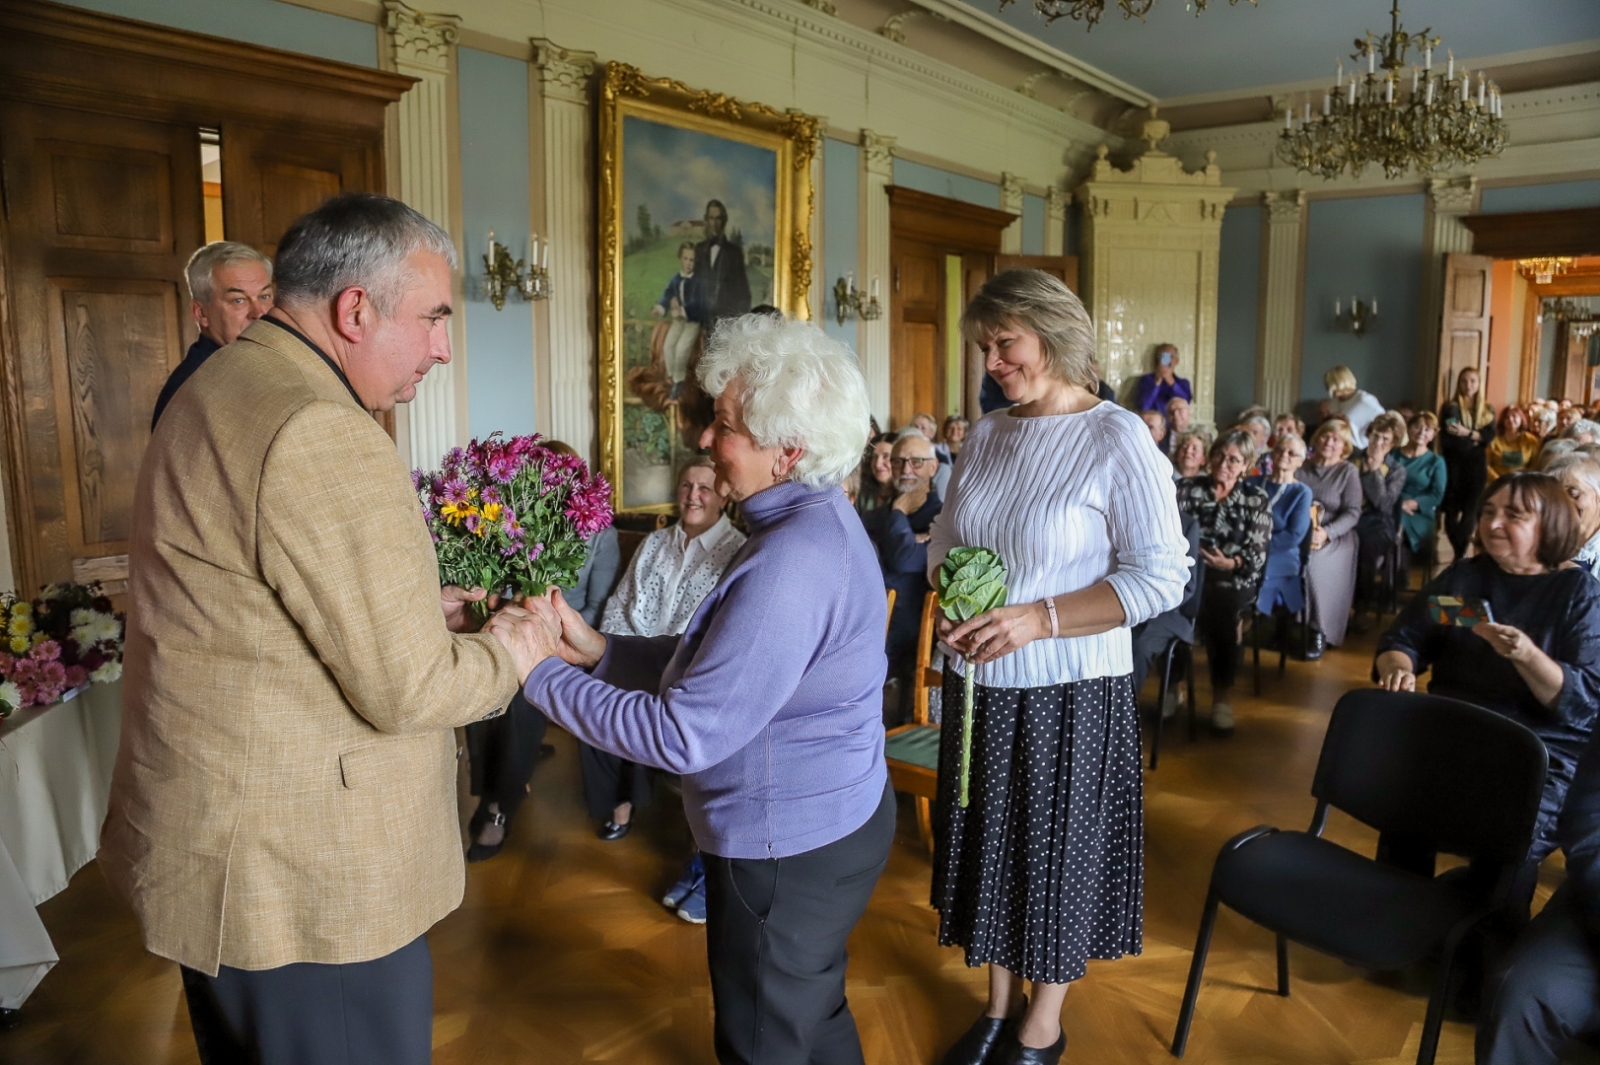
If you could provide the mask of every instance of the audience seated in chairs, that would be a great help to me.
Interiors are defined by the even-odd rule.
[[[938,465],[933,443],[916,431],[907,430],[894,445],[892,458],[895,496],[891,506],[865,517],[868,531],[877,549],[886,587],[898,593],[889,623],[887,642],[889,676],[894,683],[895,703],[888,725],[897,725],[905,721],[913,694],[917,643],[922,605],[930,587],[926,574],[929,529],[942,507],[942,498],[932,483]]]
[[[1271,474],[1253,481],[1261,487],[1267,496],[1272,526],[1262,581],[1256,602],[1256,610],[1265,615],[1285,619],[1303,613],[1305,605],[1304,568],[1311,526],[1311,490],[1295,478],[1306,459],[1307,447],[1303,439],[1293,433],[1280,433],[1271,454]],[[1278,623],[1275,635],[1280,645],[1286,645],[1287,623]]]
[[[863,459],[860,482],[855,502],[858,513],[865,514],[888,506],[894,500],[893,477],[890,463],[895,437],[893,433],[878,433],[873,438]]]
[[[1307,658],[1319,658],[1325,645],[1337,646],[1343,643],[1355,590],[1357,561],[1357,528],[1362,506],[1362,491],[1359,472],[1348,459],[1355,447],[1348,423],[1335,417],[1319,426],[1310,439],[1307,463],[1297,472],[1297,478],[1311,490],[1313,503],[1320,509],[1315,517],[1306,569],[1307,610],[1312,628],[1307,640]]]
[[[713,589],[746,539],[722,514],[728,496],[718,487],[710,458],[693,458],[680,469],[677,481],[678,522],[650,534],[639,547],[615,593],[607,603],[598,629],[609,634],[648,636],[681,634],[706,595]],[[580,742],[579,751],[587,811],[600,824],[597,833],[604,840],[619,840],[629,832],[633,811],[651,800],[651,786],[647,768]],[[697,879],[698,855],[663,902],[694,923],[705,922],[703,872]]]
[[[1154,660],[1164,655],[1174,640],[1192,646],[1195,641],[1195,625],[1200,609],[1203,586],[1203,566],[1200,553],[1201,529],[1198,520],[1190,514],[1183,514],[1183,531],[1189,546],[1189,555],[1192,564],[1182,601],[1174,608],[1132,627],[1132,682],[1136,700],[1141,691]],[[1158,708],[1163,719],[1174,717],[1180,702],[1180,687],[1174,678],[1169,678],[1172,682]],[[1156,767],[1152,751],[1152,768]]]
[[[1158,448],[1161,448],[1167,437],[1167,422],[1165,416],[1158,410],[1151,409],[1139,412],[1139,416],[1148,428]]]
[[[1192,409],[1189,401],[1179,396],[1174,396],[1166,402],[1164,411],[1168,428],[1165,439],[1161,443],[1162,451],[1170,457],[1173,453],[1175,444],[1180,436],[1194,428]]]
[[[1363,497],[1362,510],[1357,524],[1358,564],[1355,604],[1358,620],[1363,607],[1371,606],[1377,614],[1395,577],[1393,565],[1399,533],[1400,505],[1408,471],[1393,450],[1408,443],[1405,425],[1398,414],[1386,412],[1373,419],[1367,430],[1367,446],[1358,463]]]
[[[1376,668],[1381,684],[1389,690],[1415,690],[1417,674],[1431,671],[1429,691],[1479,705],[1517,720],[1538,735],[1549,750],[1549,766],[1530,863],[1537,863],[1556,847],[1556,819],[1600,707],[1600,584],[1578,567],[1563,567],[1580,545],[1577,513],[1560,482],[1548,474],[1522,472],[1501,478],[1489,487],[1478,510],[1476,535],[1480,553],[1450,565],[1406,605],[1379,643]],[[1438,620],[1438,596],[1487,601],[1494,620],[1468,626]],[[1530,898],[1537,874],[1531,867],[1521,902]],[[1420,871],[1432,874],[1431,854]]]
[[[1203,430],[1191,429],[1179,434],[1172,448],[1171,457],[1174,467],[1173,476],[1175,480],[1202,475],[1205,471],[1210,439]]]
[[[1565,854],[1566,880],[1522,934],[1486,986],[1477,1031],[1476,1062],[1480,1065],[1555,1065],[1568,1041],[1578,1037],[1594,1038],[1600,1031],[1600,962],[1594,944],[1600,941],[1600,741],[1592,737],[1578,764],[1558,823],[1557,842]]]
[[[1575,507],[1578,521],[1580,546],[1573,560],[1575,564],[1600,579],[1600,460],[1591,455],[1573,452],[1547,463],[1544,471],[1559,479]]]
[[[1429,410],[1412,414],[1406,425],[1408,439],[1392,455],[1392,459],[1406,468],[1406,478],[1401,492],[1400,519],[1403,535],[1403,544],[1410,556],[1424,557],[1431,562],[1436,554],[1434,547],[1437,534],[1438,513],[1448,488],[1447,471],[1444,458],[1431,449],[1438,435],[1438,418]]]
[[[470,845],[466,855],[469,862],[484,861],[500,853],[511,822],[529,792],[529,783],[541,752],[548,723],[543,713],[531,705],[519,690],[503,715],[467,725],[465,731],[470,773],[470,791],[481,800],[469,823]],[[616,529],[608,527],[589,540],[587,556],[573,587],[563,591],[564,598],[589,624],[596,624],[607,599],[616,585],[620,563],[620,551]],[[545,441],[547,449],[565,455],[577,455],[570,446],[560,441]]]
[[[1529,429],[1526,415],[1520,407],[1508,406],[1501,411],[1496,423],[1496,431],[1485,452],[1488,474],[1491,479],[1521,470],[1536,469],[1542,445],[1541,438]]]
[[[954,455],[947,449],[941,449],[938,445],[934,445],[934,454],[938,463],[933,479],[934,487],[942,498],[948,494],[949,479],[953,471]],[[917,433],[932,444],[938,437],[938,424],[931,414],[919,413],[913,416],[908,426],[900,431],[899,436],[903,437],[908,431]]]
[[[1230,697],[1238,668],[1241,616],[1254,603],[1264,568],[1272,524],[1267,495],[1261,487],[1241,480],[1255,459],[1254,441],[1249,433],[1238,429],[1225,432],[1210,449],[1210,473],[1182,480],[1176,488],[1179,510],[1197,519],[1200,526],[1200,554],[1206,565],[1197,632],[1206,645],[1213,692],[1211,727],[1217,733],[1230,734],[1234,726]]]
[[[970,425],[968,419],[959,415],[950,415],[945,418],[934,444],[936,453],[942,460],[953,465],[959,456],[960,449]]]

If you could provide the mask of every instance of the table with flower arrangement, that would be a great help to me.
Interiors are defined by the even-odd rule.
[[[55,585],[30,604],[0,594],[4,631],[0,636],[0,772],[0,1009],[15,1010],[58,959],[34,907],[64,889],[72,875],[94,858],[107,806],[111,773],[120,736],[122,622],[94,589],[78,585]]]

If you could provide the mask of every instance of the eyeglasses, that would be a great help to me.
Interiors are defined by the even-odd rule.
[[[926,463],[937,462],[936,458],[912,458],[902,457],[900,458],[892,458],[890,461],[892,467],[910,467],[914,469],[921,469]]]

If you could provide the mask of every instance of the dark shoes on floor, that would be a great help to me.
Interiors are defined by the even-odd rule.
[[[597,831],[598,838],[605,841],[613,841],[620,840],[630,832],[631,823],[618,824],[608,819],[601,825]]]
[[[1009,1048],[1016,1046],[1021,1017],[1001,1019],[981,1015],[971,1027],[950,1049],[941,1060],[941,1065],[996,1065],[1005,1058]]]
[[[1064,1052],[1066,1042],[1064,1030],[1058,1037],[1054,1044],[1047,1048],[1032,1048],[1023,1046],[1014,1039],[1008,1042],[1006,1048],[995,1055],[995,1065],[1057,1065]]]
[[[504,845],[508,830],[503,831],[501,842],[490,845],[479,843],[476,838],[484,827],[491,824],[507,826],[507,816],[502,812],[484,813],[481,819],[476,814],[472,820],[471,827],[473,842],[468,848],[466,859],[470,864],[485,861],[497,855]]]

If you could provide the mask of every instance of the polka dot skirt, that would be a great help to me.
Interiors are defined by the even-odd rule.
[[[1142,777],[1138,726],[1131,677],[1100,678],[1047,688],[976,688],[969,807],[958,806],[964,679],[951,668],[945,672],[932,903],[940,912],[939,943],[964,947],[968,966],[995,963],[1030,980],[1064,984],[1083,977],[1087,958],[1113,959],[1142,950]]]

